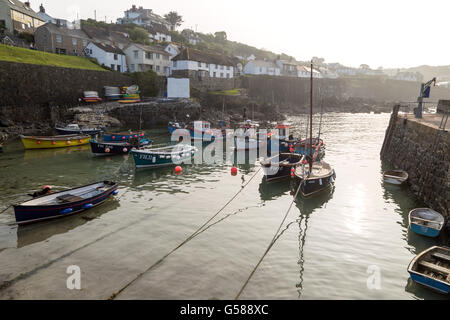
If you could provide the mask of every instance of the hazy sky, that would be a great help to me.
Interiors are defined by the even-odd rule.
[[[292,55],[298,60],[310,60],[312,56],[324,57],[326,62],[339,62],[349,66],[358,66],[364,63],[375,69],[379,67],[411,67],[425,64],[432,65],[450,65],[450,45],[447,36],[449,28],[448,14],[450,7],[450,0],[309,0],[177,0],[159,1],[125,0],[31,0],[32,9],[38,10],[39,4],[43,3],[47,13],[54,17],[72,20],[76,18],[78,12],[80,19],[94,18],[94,10],[97,10],[97,20],[115,21],[133,4],[151,9],[156,13],[162,15],[170,11],[177,11],[185,21],[180,29],[187,27],[206,33],[225,30],[229,39],[276,52]]]

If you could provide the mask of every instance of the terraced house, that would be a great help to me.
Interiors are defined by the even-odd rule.
[[[46,22],[30,7],[30,2],[23,3],[17,0],[0,0],[0,29],[4,29],[10,32],[15,34],[24,33],[34,33],[37,28]]]
[[[70,29],[58,24],[54,24],[49,22],[39,27],[35,32],[35,43],[36,49],[47,52],[79,56],[84,54],[83,51],[89,42],[90,40],[89,36],[83,31],[79,29]]]
[[[124,49],[127,61],[128,68],[129,72],[139,72],[151,70],[155,71],[158,75],[165,76],[169,74],[170,54],[164,50],[164,48],[139,44],[134,43]]]

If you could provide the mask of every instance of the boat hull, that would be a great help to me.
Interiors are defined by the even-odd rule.
[[[103,136],[103,140],[106,141],[127,141],[133,138],[139,137],[143,138],[144,134],[143,132],[130,132],[132,133],[126,132],[120,132],[118,133],[105,133]]]
[[[74,202],[54,205],[38,205],[34,206],[18,205],[14,206],[15,217],[17,224],[21,225],[45,220],[58,218],[82,212],[101,204],[117,190],[118,186],[115,184],[105,191],[93,197]],[[72,209],[67,214],[63,211],[67,209]],[[86,207],[87,204],[90,204],[89,208]]]
[[[155,151],[147,150],[131,150],[132,155],[135,163],[136,168],[153,168],[174,165],[183,161],[188,160],[194,155],[194,148],[189,148],[182,151],[163,153]],[[176,159],[176,163],[172,162]]]
[[[140,147],[137,145],[133,145],[127,142],[120,142],[112,143],[96,141],[90,141],[91,150],[94,155],[108,155],[127,154],[133,149],[137,149]],[[146,146],[151,146],[151,141],[147,139],[141,141],[141,146],[145,145]]]
[[[70,147],[84,145],[89,143],[90,137],[77,138],[77,139],[68,138],[63,140],[52,140],[51,137],[46,138],[46,140],[35,138],[21,137],[22,142],[26,150],[27,149],[38,149],[57,148]]]
[[[440,232],[440,230],[439,230],[421,225],[413,223],[410,223],[410,227],[412,231],[418,234],[429,237],[434,238],[438,236],[439,236]]]
[[[333,170],[332,174],[329,176],[322,178],[312,179],[308,179],[304,182],[300,188],[300,191],[303,196],[306,197],[313,195],[330,187],[333,183],[335,179],[336,175],[335,176],[335,171]]]
[[[449,294],[450,292],[450,285],[448,285],[442,282],[420,274],[412,271],[408,271],[412,280],[420,284],[438,292],[444,294]]]

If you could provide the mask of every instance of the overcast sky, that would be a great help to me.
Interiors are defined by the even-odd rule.
[[[422,65],[450,65],[450,46],[448,38],[450,0],[309,0],[171,0],[165,1],[119,0],[31,0],[32,9],[38,10],[39,4],[43,3],[47,13],[54,17],[72,20],[76,19],[78,13],[80,19],[94,18],[94,9],[97,13],[97,20],[115,21],[133,4],[151,9],[156,13],[162,15],[171,11],[177,11],[185,21],[180,29],[188,27],[200,32],[211,33],[224,30],[228,34],[228,39],[267,49],[277,53],[286,53],[301,61],[309,60],[314,56],[323,57],[326,62],[339,62],[346,65],[356,67],[364,63],[375,69],[379,67],[410,67]]]

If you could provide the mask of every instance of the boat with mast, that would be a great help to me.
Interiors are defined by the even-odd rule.
[[[296,168],[292,176],[296,184],[296,188],[300,188],[300,193],[305,197],[310,196],[324,190],[328,189],[334,182],[336,175],[334,170],[331,165],[323,161],[316,162],[317,158],[319,155],[321,147],[320,139],[313,149],[312,125],[313,123],[313,64],[311,60],[310,96],[309,142],[309,153],[304,156],[304,160],[302,161],[302,165]]]

